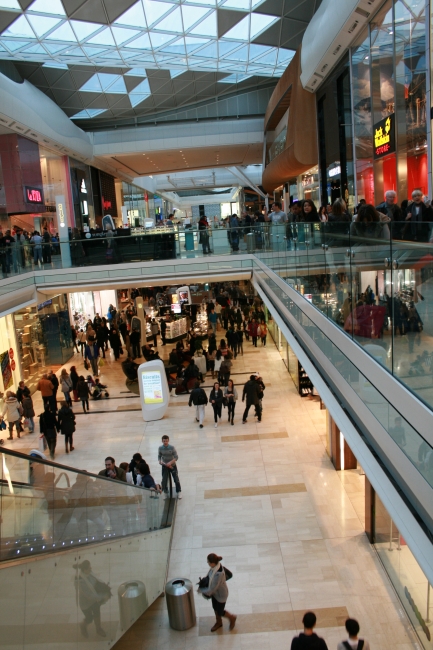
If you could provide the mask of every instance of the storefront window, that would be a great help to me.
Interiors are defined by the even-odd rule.
[[[139,227],[144,226],[144,220],[149,218],[153,220],[155,219],[154,212],[154,199],[153,194],[132,184],[123,182],[122,187],[123,204],[127,212],[127,217],[130,227]]]
[[[57,233],[64,234],[61,229],[67,232],[67,228],[71,221],[69,213],[69,191],[68,158],[65,156],[60,156],[42,147],[39,147],[42,178],[46,212],[44,216],[47,228],[52,235]],[[57,213],[60,202],[62,205],[62,214],[58,215]],[[39,228],[41,232],[44,228]]]
[[[396,0],[394,4],[389,0],[377,15],[369,27],[369,39],[366,32],[351,51],[353,100],[355,127],[357,194],[358,201],[363,197],[368,203],[381,204],[387,190],[397,190],[399,202],[410,198],[413,190],[419,188],[426,194],[428,190],[427,172],[426,73],[425,5],[419,0]],[[386,119],[390,119],[390,142],[384,147],[373,145],[375,133],[380,134]]]
[[[357,199],[365,199],[368,204],[374,203],[374,195],[372,127],[370,70],[370,43],[368,31],[366,29],[361,38],[361,43],[352,50],[352,82],[355,145],[356,163]]]
[[[375,502],[374,543],[380,559],[412,623],[425,650],[433,650],[433,645],[430,627],[433,614],[433,591],[425,575],[380,499],[376,493]]]
[[[22,373],[22,377],[31,391],[36,390],[36,385],[43,372],[46,372],[47,358],[47,348],[42,329],[41,324],[36,307],[29,307],[15,312],[13,317],[17,336],[18,353],[21,363]]]
[[[91,179],[91,171],[89,166],[73,159],[69,159],[73,207],[74,211],[75,226],[80,232],[90,230],[91,227],[94,228],[96,224],[95,217],[93,190]]]
[[[20,374],[20,364],[18,352],[18,344],[16,332],[14,326],[13,318],[10,314],[0,319],[0,393],[5,394],[7,390],[16,390],[19,382],[21,378]]]

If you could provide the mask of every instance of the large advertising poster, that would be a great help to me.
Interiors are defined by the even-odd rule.
[[[142,373],[142,382],[144,401],[145,404],[156,404],[163,403],[163,390],[162,386],[161,375],[158,370],[151,371]]]
[[[11,363],[10,362],[9,351],[0,354],[0,365],[3,383],[4,390],[7,390],[13,383]]]

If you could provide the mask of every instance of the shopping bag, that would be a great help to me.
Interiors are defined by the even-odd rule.
[[[6,430],[7,426],[4,420],[2,419],[0,422],[0,431],[5,430]]]
[[[42,433],[39,438],[39,442],[38,447],[39,451],[44,452],[45,452],[48,447],[46,439],[44,435]]]
[[[29,432],[30,430],[30,422],[29,418],[25,418],[23,422],[23,427],[25,432]]]
[[[99,361],[99,366],[101,367],[105,365],[105,360],[102,358],[100,358]]]

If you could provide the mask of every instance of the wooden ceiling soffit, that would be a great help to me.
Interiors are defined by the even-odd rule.
[[[300,79],[300,47],[279,81],[270,99],[265,116],[265,133],[275,127],[281,119],[288,106],[290,106],[287,128],[286,148],[268,164],[264,170],[262,183],[265,190],[270,193],[278,186],[303,173],[318,163],[317,134],[316,99],[315,95],[303,89]]]

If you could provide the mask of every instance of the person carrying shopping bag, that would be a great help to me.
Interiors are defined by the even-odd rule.
[[[214,632],[223,626],[222,617],[228,618],[230,622],[229,627],[230,631],[234,629],[237,617],[237,615],[229,613],[225,608],[229,593],[227,587],[226,580],[232,577],[231,573],[221,565],[222,557],[212,553],[207,556],[208,565],[210,569],[206,578],[200,580],[198,590],[205,598],[211,599],[216,619],[215,623],[210,632]]]

